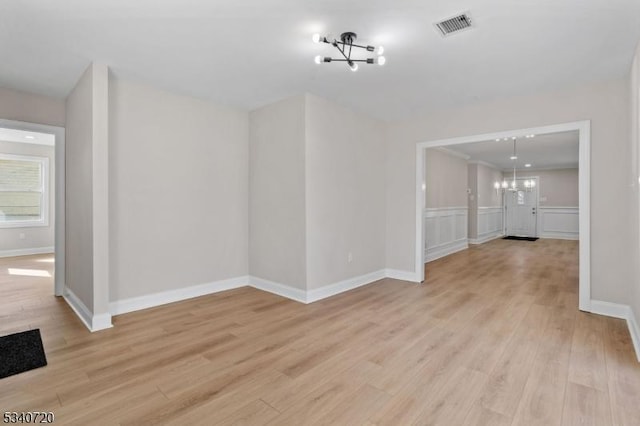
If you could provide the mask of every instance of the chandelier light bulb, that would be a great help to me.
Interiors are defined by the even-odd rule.
[[[322,60],[323,62],[323,57],[321,55],[317,55],[316,57],[315,55],[314,62],[317,64],[321,64]]]
[[[376,61],[378,65],[383,66],[386,62],[386,58],[383,56],[379,56]]]
[[[376,54],[381,55],[384,53],[384,47],[382,46],[378,46],[375,51]]]
[[[500,189],[500,184],[497,180],[494,184],[494,188],[496,189]]]
[[[358,64],[353,62],[352,61],[349,65],[349,66],[351,70],[351,71],[356,72],[358,69]]]
[[[314,43],[320,43],[321,39],[321,35],[319,33],[315,33],[314,35],[313,33],[312,39]]]
[[[505,179],[502,183],[502,188],[505,189],[508,187],[508,184],[506,180]]]

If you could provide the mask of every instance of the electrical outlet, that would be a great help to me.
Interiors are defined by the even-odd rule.
[[[352,263],[353,259],[353,257],[352,252],[350,252],[348,253],[348,257],[347,259],[348,263]]]

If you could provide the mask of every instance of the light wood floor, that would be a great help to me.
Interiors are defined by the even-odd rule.
[[[577,242],[553,240],[527,242],[497,240],[428,264],[425,286],[387,279],[307,306],[247,287],[114,318],[114,329],[90,334],[61,299],[53,298],[51,278],[7,275],[7,267],[52,270],[51,255],[0,259],[0,331],[2,335],[37,327],[41,328],[49,363],[47,367],[0,380],[0,410],[53,410],[57,424],[189,424],[358,425],[362,424],[527,425],[640,425],[640,371],[624,321],[577,311]]]

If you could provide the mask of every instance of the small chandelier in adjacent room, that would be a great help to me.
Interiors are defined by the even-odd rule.
[[[335,62],[346,62],[351,70],[355,72],[358,70],[358,63],[385,65],[386,59],[382,54],[385,49],[381,46],[376,47],[370,45],[364,46],[356,44],[357,34],[353,32],[345,32],[340,35],[340,40],[334,39],[330,36],[323,36],[319,34],[314,34],[312,38],[314,42],[330,44],[338,50],[342,57],[338,58],[324,57],[320,55],[315,57],[315,64]],[[373,58],[365,58],[357,59],[351,56],[353,49],[362,49],[367,52],[374,52],[377,56]]]
[[[498,195],[501,189],[503,193],[508,190],[509,191],[516,192],[520,190],[518,186],[517,178],[516,173],[516,162],[518,158],[516,146],[516,142],[517,138],[513,136],[513,152],[510,158],[513,162],[513,174],[512,179],[510,183],[505,178],[502,182],[494,181],[494,188]],[[526,179],[523,183],[524,189],[528,192],[532,191],[536,185],[536,181],[533,179]],[[528,135],[525,137],[530,138],[535,137],[532,135]]]

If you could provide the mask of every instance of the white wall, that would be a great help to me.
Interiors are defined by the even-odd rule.
[[[48,226],[8,228],[0,228],[0,256],[5,252],[12,252],[17,250],[40,249],[50,248],[53,253],[54,243],[55,203],[55,157],[54,152],[55,148],[52,146],[24,143],[9,142],[0,140],[0,153],[16,155],[25,155],[30,156],[45,157],[49,159],[48,206]],[[24,234],[24,239],[20,238],[20,234]]]
[[[280,101],[251,112],[249,118],[250,123],[249,188],[250,196],[249,213],[249,269],[251,276],[256,277],[306,291],[306,263],[305,156],[305,109],[306,97],[302,95]]]
[[[0,87],[0,118],[4,119],[51,125],[64,127],[65,123],[65,101],[61,99],[56,99],[47,97]]]
[[[539,203],[541,207],[547,206],[551,206],[555,207],[562,206],[578,207],[579,203],[579,175],[577,167],[570,169],[531,170],[517,172],[517,177],[531,177],[535,176],[539,177],[538,187],[539,193]],[[508,180],[512,177],[512,173],[505,172],[503,176]]]
[[[442,148],[424,149],[425,165],[425,207],[423,211],[423,224],[425,235],[424,261],[428,262],[458,251],[468,248],[468,223],[469,201],[467,190],[469,188],[467,160]]]
[[[502,197],[501,193],[496,192],[494,185],[496,181],[502,182],[502,172],[499,170],[481,163],[473,163],[469,165],[469,183],[471,191],[469,198],[470,211],[469,212],[469,238],[471,243],[480,244],[492,239],[502,234],[503,226]]]
[[[478,207],[502,207],[502,198],[501,193],[496,192],[494,185],[496,181],[502,182],[502,175],[501,171],[495,168],[479,163],[477,169],[478,176],[477,177],[477,181],[478,187],[476,192],[478,204]]]
[[[307,283],[310,290],[385,268],[385,150],[384,127],[382,123],[312,95],[307,95],[306,112],[306,173]],[[352,253],[352,262],[348,262],[348,253]]]
[[[110,236],[110,298],[111,302],[248,275],[248,113],[215,105],[198,99],[172,94],[151,87],[120,79],[112,75],[110,82],[109,218]]]
[[[111,327],[111,317],[109,311],[109,214],[108,171],[109,157],[108,110],[109,106],[108,69],[104,64],[92,63],[84,73],[66,100],[66,282],[68,301],[80,314],[89,328],[95,330]]]
[[[467,185],[470,192],[468,195],[468,239],[477,239],[477,225],[478,203],[478,163],[469,163],[467,166],[467,176],[468,178]]]
[[[66,100],[66,245],[66,285],[92,313],[93,310],[93,236],[92,199],[93,195],[92,182],[92,143],[93,129],[92,125],[93,79],[92,67],[88,67]]]
[[[640,187],[639,183],[640,175],[640,43],[636,50],[630,77],[630,93],[631,129],[630,148],[631,154],[628,161],[630,173],[628,177],[631,203],[629,229],[633,239],[628,249],[632,260],[633,271],[629,282],[631,287],[630,303],[636,326],[640,325]],[[640,361],[640,341],[636,341],[636,348],[637,356]],[[636,333],[640,333],[640,328],[636,329]],[[635,337],[640,339],[640,334]]]
[[[632,265],[638,262],[619,250],[621,238],[627,238],[627,214],[630,199],[624,192],[610,189],[626,187],[628,174],[620,165],[628,162],[628,107],[629,91],[626,79],[584,86],[580,88],[522,97],[503,99],[456,109],[441,111],[389,125],[387,147],[387,267],[407,271],[414,270],[415,230],[415,167],[416,143],[425,141],[547,125],[590,119],[592,124],[591,167],[591,252],[592,256],[591,271],[592,299],[621,303],[627,300]],[[610,219],[610,206],[618,206],[625,219],[618,221]]]
[[[432,208],[457,207],[467,207],[468,201],[467,160],[449,153],[437,148],[430,149],[425,149],[425,208]]]

